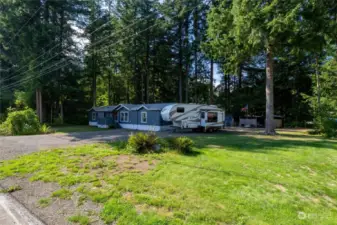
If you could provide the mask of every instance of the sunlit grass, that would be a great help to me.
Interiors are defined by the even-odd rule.
[[[102,204],[101,218],[109,224],[116,222],[120,224],[281,224],[336,224],[337,212],[337,142],[304,133],[288,132],[273,137],[267,137],[262,135],[226,134],[203,135],[193,138],[196,144],[195,154],[186,156],[171,152],[147,155],[131,155],[123,161],[123,168],[118,160],[119,155],[128,155],[113,144],[98,144],[36,153],[0,163],[0,179],[10,176],[21,176],[30,175],[30,181],[56,182],[62,187],[50,197],[69,199],[75,192],[80,196],[79,205],[86,201],[92,201]],[[138,171],[135,166],[145,162],[153,166],[152,170]],[[73,216],[72,221],[88,222],[87,215]]]

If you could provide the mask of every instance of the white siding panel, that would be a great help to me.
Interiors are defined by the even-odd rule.
[[[97,126],[99,124],[96,122],[89,121],[89,126]]]

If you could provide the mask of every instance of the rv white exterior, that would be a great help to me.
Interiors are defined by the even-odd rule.
[[[175,104],[164,107],[161,112],[162,119],[165,121],[171,121],[173,127],[183,129],[190,129],[195,130],[200,129],[204,131],[211,130],[209,131],[221,129],[224,126],[225,114],[223,110],[213,105],[188,104]]]

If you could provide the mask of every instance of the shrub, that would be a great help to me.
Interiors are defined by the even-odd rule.
[[[129,137],[128,142],[128,148],[133,152],[140,153],[140,154],[152,152],[154,149],[158,139],[156,135],[153,133],[140,133],[133,134]]]
[[[9,113],[7,118],[6,120],[1,126],[0,130],[5,133],[11,135],[19,135],[36,134],[40,132],[40,124],[37,116],[33,110],[28,108],[26,108],[26,109],[18,111],[13,111]]]
[[[43,124],[40,129],[40,132],[44,134],[48,134],[53,132],[52,131],[51,127],[47,126],[49,125]]]
[[[327,108],[328,109],[323,108],[320,112],[316,114],[314,121],[315,129],[316,132],[322,134],[328,138],[337,137],[337,118],[336,114],[330,113],[331,111],[331,109]]]
[[[4,124],[0,124],[0,135],[4,135],[5,136],[10,135],[9,129],[6,128]]]
[[[186,137],[177,137],[179,138],[170,139],[169,142],[171,142],[172,147],[178,151],[179,152],[185,154],[191,153],[192,152],[192,148],[194,144],[194,143],[190,138]]]
[[[337,121],[333,119],[326,119],[328,120],[324,120],[322,124],[322,128],[321,132],[327,137],[331,138],[332,137],[337,137]]]
[[[64,122],[61,116],[59,116],[53,119],[53,125],[58,126],[59,125],[63,125],[64,123]]]

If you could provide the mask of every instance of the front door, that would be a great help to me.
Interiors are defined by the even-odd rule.
[[[201,125],[202,127],[206,127],[207,117],[207,112],[202,111],[201,114]]]

